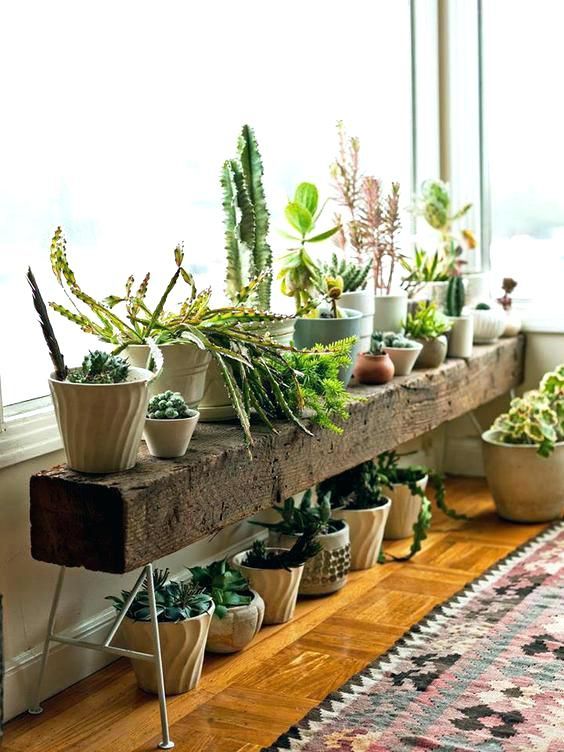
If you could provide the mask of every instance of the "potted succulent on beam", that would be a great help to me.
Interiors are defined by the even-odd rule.
[[[406,292],[411,302],[415,298],[428,300],[442,307],[446,296],[446,287],[449,277],[447,264],[438,251],[431,255],[421,248],[415,246],[413,258],[402,256],[399,261],[406,273],[402,280],[402,287]]]
[[[262,626],[265,606],[262,597],[255,591],[251,589],[248,581],[239,570],[231,567],[224,558],[205,566],[189,567],[193,582],[214,599],[215,609],[208,635],[206,648],[208,652],[224,654],[236,652],[242,650],[251,642]]]
[[[501,305],[506,317],[506,325],[502,334],[503,337],[515,336],[520,332],[522,325],[521,319],[514,311],[512,305],[513,303],[511,295],[518,283],[513,279],[508,277],[503,279],[502,283],[503,295],[496,301]]]
[[[343,306],[348,309],[358,310],[362,313],[360,328],[359,344],[361,351],[368,349],[373,328],[374,306],[374,297],[371,291],[366,288],[368,278],[372,264],[370,259],[364,266],[344,258],[339,259],[336,253],[332,253],[331,263],[325,264],[322,268],[322,273],[325,278],[339,279],[343,280],[342,292],[339,299]],[[335,237],[339,237],[342,232],[338,232]]]
[[[373,335],[371,341],[371,346],[368,352],[359,353],[355,367],[355,377],[359,383],[366,384],[384,384],[390,382],[394,376],[394,363],[385,349],[382,339],[378,336]]]
[[[394,376],[405,376],[410,374],[414,366],[418,356],[422,349],[423,345],[419,342],[409,339],[400,333],[390,332],[375,332],[372,336],[373,342],[378,342],[391,359],[394,366]]]
[[[144,431],[144,437],[151,455],[160,458],[174,458],[183,456],[186,452],[200,415],[198,411],[189,409],[185,401],[179,393],[175,393],[169,390],[151,398],[148,405]]]
[[[295,610],[299,587],[305,563],[320,552],[320,545],[316,539],[318,525],[311,525],[296,541],[291,549],[267,548],[263,541],[256,541],[251,548],[234,556],[232,560],[233,566],[239,569],[248,580],[252,588],[260,594],[265,604],[264,625],[285,623],[292,618]]]
[[[544,376],[537,390],[532,390],[512,400],[509,411],[499,416],[490,429],[482,434],[482,444],[487,481],[496,505],[497,513],[503,518],[517,522],[545,522],[561,518],[564,508],[564,363]]]
[[[276,547],[289,548],[311,528],[317,528],[317,540],[320,546],[320,551],[306,562],[299,588],[299,595],[325,595],[339,590],[346,584],[350,563],[350,545],[348,524],[345,520],[332,518],[329,496],[322,497],[316,507],[312,505],[312,490],[308,488],[299,507],[293,498],[287,499],[282,507],[273,507],[282,519],[275,523],[259,522],[253,523],[269,529],[269,544]]]
[[[412,340],[419,342],[422,346],[415,363],[415,368],[437,368],[444,362],[447,352],[447,342],[446,333],[451,329],[452,325],[444,315],[439,312],[435,303],[420,301],[414,313],[408,314],[405,329],[406,336]]]
[[[445,309],[448,320],[453,324],[448,339],[448,346],[447,355],[451,357],[468,358],[472,355],[473,335],[473,319],[467,315],[463,315],[465,300],[465,294],[463,281],[460,276],[454,276],[449,279]]]
[[[162,570],[155,569],[153,575],[163,667],[165,690],[167,695],[180,694],[196,687],[201,675],[207,636],[215,607],[212,598],[190,582],[169,580],[169,569]],[[127,648],[138,652],[151,653],[153,648],[152,634],[147,586],[145,581],[144,588],[137,593],[119,630]],[[158,694],[157,681],[154,663],[131,658],[132,665],[139,687],[146,692]],[[107,596],[119,613],[123,610],[130,593],[124,590],[120,596]]]
[[[367,569],[376,565],[379,560],[385,526],[391,505],[390,499],[381,493],[381,480],[374,462],[369,461],[322,482],[318,487],[318,496],[330,495],[334,518],[346,520],[350,531],[351,553],[351,570]]]
[[[507,323],[506,314],[498,308],[492,308],[488,303],[479,303],[471,312],[473,323],[473,342],[477,344],[485,344],[495,342],[503,333]]]

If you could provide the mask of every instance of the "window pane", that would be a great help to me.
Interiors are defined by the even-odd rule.
[[[336,152],[335,121],[344,119],[351,132],[361,136],[364,168],[387,180],[400,179],[406,206],[409,202],[410,147],[409,2],[300,0],[272,3],[261,0],[210,0],[206,3],[70,2],[29,3],[24,0],[4,8],[0,64],[11,76],[4,76],[0,91],[4,108],[0,146],[0,303],[8,330],[0,369],[6,403],[44,395],[49,364],[23,275],[30,262],[46,298],[65,302],[48,269],[48,245],[54,228],[61,223],[67,237],[70,261],[80,285],[97,297],[120,292],[129,273],[140,279],[150,269],[155,297],[170,273],[174,244],[184,239],[188,261],[201,287],[213,282],[215,292],[222,294],[224,258],[219,170],[223,161],[234,154],[238,131],[245,121],[254,126],[265,163],[265,180],[272,217],[271,239],[275,257],[284,251],[284,240],[277,235],[287,197],[299,180],[315,180],[326,197],[330,192],[328,168]],[[53,313],[52,321],[71,366],[95,342]]]

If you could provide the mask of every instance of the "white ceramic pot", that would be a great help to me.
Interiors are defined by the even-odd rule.
[[[350,569],[350,543],[349,528],[347,522],[343,520],[343,527],[335,532],[319,535],[317,540],[323,548],[317,555],[306,562],[299,588],[299,595],[322,595],[335,592],[343,587],[347,581],[347,576]],[[269,535],[269,541],[273,546],[290,549],[297,540],[297,536],[280,535],[271,531]]]
[[[215,607],[213,603],[207,613],[180,622],[159,622],[159,634],[162,654],[165,691],[167,695],[181,694],[196,687],[200,679],[203,663],[207,637]],[[128,649],[148,653],[154,653],[151,622],[135,621],[126,617],[123,622],[120,632]],[[157,681],[154,662],[132,659],[131,662],[139,687],[145,691],[154,694],[158,693]]]
[[[174,458],[183,456],[186,452],[199,418],[199,412],[192,410],[193,414],[186,418],[172,419],[162,419],[146,418],[143,437],[152,456],[160,458]]]
[[[384,538],[388,540],[402,539],[409,537],[413,534],[413,526],[417,520],[421,507],[421,498],[417,495],[413,495],[406,484],[394,484],[389,490],[389,496],[391,501],[391,505],[384,531]],[[418,486],[425,492],[428,481],[428,475],[416,482]]]
[[[407,295],[405,293],[396,295],[374,295],[374,308],[373,331],[394,332],[403,332],[407,314],[408,300]]]
[[[335,518],[345,520],[349,526],[351,547],[351,570],[362,570],[370,568],[376,565],[381,547],[386,523],[391,505],[390,498],[385,498],[385,504],[369,509],[345,509],[335,510],[333,514]]]
[[[68,467],[79,472],[103,474],[128,470],[135,465],[145,419],[149,396],[148,386],[154,375],[146,369],[130,367],[127,381],[115,384],[82,384],[56,380],[53,373],[48,380],[58,424],[65,450]]]
[[[471,272],[462,274],[465,288],[465,298],[467,307],[475,307],[478,303],[488,301],[491,296],[491,276],[490,272]]]
[[[249,551],[243,551],[233,557],[231,561],[232,565],[240,570],[248,580],[253,590],[257,591],[263,599],[265,606],[263,623],[267,625],[285,623],[293,617],[297,599],[300,582],[303,572],[303,566],[292,568],[289,571],[285,569],[262,569],[246,566],[242,563]]]
[[[264,616],[265,605],[263,599],[256,591],[252,590],[252,601],[248,604],[229,608],[224,617],[220,618],[215,614],[211,622],[207,640],[206,648],[208,652],[223,654],[233,653],[242,650],[250,643],[261,628]]]
[[[403,348],[385,347],[384,350],[390,357],[394,365],[394,376],[405,376],[410,374],[423,347],[422,343],[413,341],[413,348]]]
[[[505,317],[505,326],[502,335],[504,337],[510,337],[515,336],[521,331],[522,325],[522,321],[518,314],[510,309],[504,312]]]
[[[504,311],[498,306],[486,310],[476,309],[472,309],[473,327],[473,342],[479,344],[491,343],[498,339],[502,334],[506,326],[506,316]]]
[[[472,355],[473,345],[473,319],[469,316],[462,316],[458,317],[447,317],[452,323],[452,328],[448,334],[448,346],[447,355],[450,357],[463,358],[468,358]]]
[[[150,387],[150,397],[168,390],[180,393],[190,408],[197,408],[204,392],[206,374],[211,358],[210,353],[197,347],[190,343],[174,343],[158,345],[163,357],[163,366],[162,371],[158,377],[154,379]],[[126,348],[126,354],[130,362],[134,365],[145,367],[150,359],[150,350],[148,345],[131,345]]]
[[[437,368],[445,361],[447,352],[447,338],[443,334],[434,339],[426,340],[419,340],[422,347],[416,359],[415,368]]]
[[[497,512],[502,518],[517,522],[546,522],[559,519],[564,511],[564,442],[557,444],[552,454],[547,458],[537,455],[537,447],[533,445],[504,444],[499,439],[496,431],[488,430],[482,434],[482,446],[487,482],[495,502]]]
[[[373,331],[374,309],[374,293],[369,289],[345,292],[341,295],[340,301],[344,307],[360,311],[362,315],[360,327],[360,351],[364,352],[369,350],[371,337]]]

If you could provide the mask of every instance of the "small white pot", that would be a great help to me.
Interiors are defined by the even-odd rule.
[[[341,296],[340,301],[345,308],[354,309],[360,311],[362,315],[360,329],[360,351],[363,352],[370,350],[370,341],[373,330],[374,310],[374,295],[372,290],[366,289],[349,292],[344,292]]]
[[[252,590],[252,599],[250,604],[229,608],[223,618],[219,618],[216,613],[211,622],[207,640],[206,650],[213,653],[226,654],[237,652],[244,649],[253,639],[260,629],[264,618],[265,605],[263,599],[256,591]]]
[[[146,418],[143,437],[152,456],[160,458],[173,458],[183,456],[186,452],[199,418],[199,411],[194,411],[189,417],[176,419],[162,419]]]
[[[413,348],[403,348],[385,347],[384,350],[390,357],[394,365],[394,376],[405,376],[410,374],[423,347],[422,343],[413,341]]]
[[[386,503],[380,506],[369,509],[345,509],[335,510],[333,514],[335,518],[345,520],[349,526],[351,546],[351,570],[362,570],[370,568],[376,565],[381,547],[386,523],[391,506],[391,500],[386,497]]]
[[[406,484],[394,484],[389,490],[389,496],[391,501],[391,505],[386,524],[384,534],[384,538],[388,540],[402,539],[409,537],[413,534],[413,526],[417,520],[421,507],[421,498],[417,495],[413,495]],[[428,476],[425,476],[416,483],[424,492],[428,482]]]
[[[496,431],[488,430],[482,434],[482,445],[485,469],[488,485],[494,499],[497,513],[502,518],[517,522],[546,522],[559,519],[564,511],[564,442],[557,444],[552,454],[547,458],[539,456],[535,445],[504,444],[499,439]]]
[[[498,306],[487,310],[475,309],[472,310],[473,325],[473,342],[479,344],[484,344],[496,341],[502,334],[506,325],[506,316],[504,311]]]
[[[236,554],[230,562],[243,573],[249,582],[253,590],[257,591],[264,600],[265,608],[263,624],[267,625],[286,623],[293,617],[297,599],[300,582],[303,572],[303,566],[292,568],[289,571],[285,569],[262,569],[246,566],[242,563],[248,554],[248,550]]]
[[[144,424],[149,396],[148,385],[154,374],[145,369],[130,367],[127,381],[115,384],[83,384],[57,380],[51,373],[49,384],[59,428],[63,442],[69,468],[80,472],[101,474],[129,470],[135,465]]]
[[[463,358],[467,358],[471,357],[473,348],[473,319],[469,316],[452,317],[446,316],[452,323],[452,328],[448,334],[448,346],[447,355],[450,357]]]
[[[374,295],[374,308],[373,331],[394,332],[402,332],[407,316],[408,299],[406,293],[395,295]]]

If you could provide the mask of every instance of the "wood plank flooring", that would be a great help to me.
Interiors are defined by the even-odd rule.
[[[258,752],[299,719],[326,696],[387,649],[415,622],[513,549],[543,529],[544,525],[517,525],[498,520],[483,480],[458,478],[448,481],[448,503],[473,517],[468,521],[455,521],[435,511],[432,530],[422,550],[411,562],[386,564],[365,572],[352,573],[345,589],[329,597],[300,601],[292,623],[264,628],[248,650],[232,656],[207,656],[199,689],[168,700],[171,735],[179,752]],[[22,716],[7,724],[0,747],[6,752],[148,752],[158,743],[159,716],[157,700],[138,690],[128,662],[121,660],[45,702],[41,717]],[[409,542],[400,541],[386,544],[386,550],[399,555],[409,547]]]

